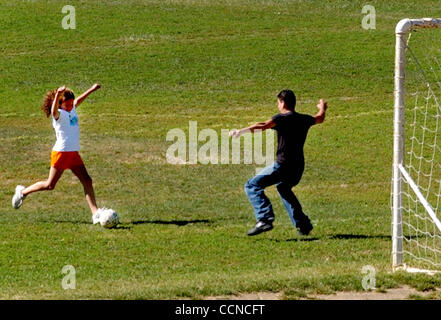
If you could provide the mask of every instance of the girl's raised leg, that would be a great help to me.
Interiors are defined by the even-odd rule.
[[[48,179],[44,181],[40,181],[35,183],[27,188],[23,189],[22,194],[24,196],[26,196],[31,193],[39,191],[49,190],[53,190],[64,171],[65,170],[57,169],[51,166]]]
[[[15,188],[15,193],[12,199],[12,205],[16,210],[21,206],[23,201],[27,195],[34,192],[46,190],[54,190],[55,186],[62,174],[64,170],[57,169],[51,166],[48,179],[44,181],[40,181],[35,183],[27,188],[23,186],[19,185]]]

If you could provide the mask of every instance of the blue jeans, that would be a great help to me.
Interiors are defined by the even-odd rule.
[[[245,185],[245,191],[252,206],[253,206],[257,222],[258,221],[263,220],[272,221],[275,219],[271,202],[264,193],[264,189],[269,186],[275,185],[287,211],[293,225],[296,226],[309,219],[303,212],[301,205],[295,195],[291,190],[300,180],[303,170],[297,173],[293,173],[276,162],[265,168],[254,177],[247,181]]]

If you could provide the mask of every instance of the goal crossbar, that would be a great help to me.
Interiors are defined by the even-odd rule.
[[[398,34],[403,33],[407,33],[408,31],[420,28],[441,28],[441,18],[424,18],[420,19],[404,19],[399,22],[396,27],[395,33]]]

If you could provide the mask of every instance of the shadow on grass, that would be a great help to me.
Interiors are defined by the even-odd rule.
[[[92,225],[92,223],[91,222],[81,221],[69,221],[55,220],[51,222],[65,224],[74,224],[81,225],[79,224],[88,225]],[[109,228],[109,230],[130,230],[131,228],[131,227],[124,224],[118,224],[117,226],[113,228]],[[44,222],[48,222],[50,221],[46,221]],[[96,225],[99,226],[99,225],[100,224]]]
[[[308,242],[317,241],[321,239],[317,237],[300,237],[298,238],[292,238],[284,240],[284,239],[265,238],[254,238],[255,240],[260,241],[271,241],[279,243],[286,242]]]
[[[195,223],[204,224],[210,224],[213,222],[210,220],[204,219],[202,220],[169,220],[171,221],[163,220],[143,220],[133,221],[129,223],[123,223],[119,224],[116,228],[110,228],[116,230],[131,230],[133,225],[146,224],[174,225],[183,226],[190,224],[197,224]],[[91,222],[82,221],[55,220],[51,221],[41,221],[45,223],[69,224],[74,224],[79,225],[81,224],[90,226]]]
[[[179,226],[184,226],[190,224],[203,223],[207,224],[211,224],[211,221],[206,219],[202,219],[204,220],[169,220],[171,221],[163,220],[145,220],[133,221],[130,223],[134,225],[143,224],[156,224],[169,225],[171,224]]]
[[[51,221],[50,220],[46,221],[42,221],[42,222],[47,223],[56,223],[73,224],[92,224],[91,222],[81,221],[65,220],[55,220]]]
[[[280,239],[260,239],[263,240],[268,240],[276,242],[311,242],[321,240],[341,240],[364,239],[385,239],[390,240],[392,236],[388,235],[371,235],[349,234],[336,234],[334,235],[327,236],[321,237],[307,237],[309,236],[301,237],[297,237],[284,240]]]
[[[332,235],[327,237],[328,239],[335,240],[333,239],[339,240],[343,240],[348,239],[346,240],[357,239],[391,239],[391,236],[389,235],[370,235],[352,234],[335,234],[337,235]]]
[[[308,242],[317,241],[321,239],[318,237],[300,237],[298,238],[293,238],[285,240],[287,242],[293,241],[296,242]]]
[[[116,227],[109,229],[112,230],[131,230],[132,228],[132,227],[124,225],[118,224],[120,225],[117,225]]]

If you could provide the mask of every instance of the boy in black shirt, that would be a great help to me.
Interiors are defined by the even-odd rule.
[[[277,131],[278,140],[277,159],[275,163],[265,168],[253,178],[247,181],[245,185],[245,191],[254,209],[257,222],[254,228],[248,231],[248,235],[252,236],[273,229],[274,214],[271,203],[264,193],[264,189],[269,186],[275,185],[293,224],[297,229],[300,235],[308,235],[313,228],[309,218],[305,215],[299,202],[291,189],[299,183],[304,169],[304,159],[303,148],[309,128],[324,121],[327,104],[322,98],[317,106],[319,110],[315,117],[295,112],[296,98],[292,90],[283,90],[278,95],[278,108],[280,113],[265,122],[260,122],[243,129],[231,131],[230,136],[237,137],[246,132],[257,130],[273,129]]]

